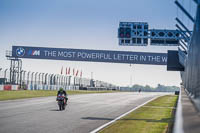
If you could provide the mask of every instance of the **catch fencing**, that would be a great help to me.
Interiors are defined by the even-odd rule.
[[[57,90],[61,87],[62,87],[66,90],[117,90],[119,87],[109,83],[97,80],[79,77],[68,75],[55,74],[45,73],[35,72],[27,71],[23,70],[18,73],[19,72],[10,72],[10,70],[8,69],[0,69],[0,86],[1,84],[0,90],[6,90],[1,87],[7,85],[18,85],[19,90],[20,89],[27,90]],[[16,77],[12,78],[9,76],[13,75]]]

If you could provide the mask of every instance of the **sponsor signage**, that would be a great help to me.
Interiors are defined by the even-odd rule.
[[[37,47],[17,46],[13,46],[12,49],[12,56],[18,58],[40,59],[60,60],[79,61],[99,62],[116,63],[140,64],[161,65],[166,65],[167,63],[167,53],[154,53],[140,52],[120,51],[97,50],[79,49],[56,48],[41,47]]]

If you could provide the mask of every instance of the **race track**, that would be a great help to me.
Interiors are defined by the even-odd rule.
[[[69,96],[69,101],[68,105],[64,111],[58,111],[57,101],[55,101],[56,97],[39,98],[23,99],[24,100],[2,101],[0,103],[0,133],[86,133],[90,132],[104,124],[110,121],[134,108],[157,96],[162,95],[168,93],[148,93],[126,92],[120,93],[113,93],[91,94],[73,95]]]

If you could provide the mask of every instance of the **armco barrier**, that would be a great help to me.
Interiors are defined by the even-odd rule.
[[[42,85],[38,85],[38,90],[42,90]]]
[[[4,90],[12,90],[12,85],[4,85]]]
[[[54,85],[41,85],[43,84],[38,85],[28,84],[30,85],[26,85],[25,89],[30,90],[59,90],[60,86],[61,87],[65,90],[79,90],[79,87],[77,86],[68,86]],[[7,90],[19,90],[20,88],[20,86],[18,85],[0,85],[0,91]]]
[[[31,85],[28,85],[28,86],[27,90],[31,90]]]
[[[0,91],[2,91],[4,87],[4,85],[0,85]]]
[[[19,90],[19,85],[0,85],[0,91],[6,90],[5,91],[15,90]]]
[[[19,90],[19,85],[12,85],[11,90]]]

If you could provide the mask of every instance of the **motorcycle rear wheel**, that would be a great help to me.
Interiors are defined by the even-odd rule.
[[[61,112],[62,109],[62,105],[59,104],[59,109]]]

